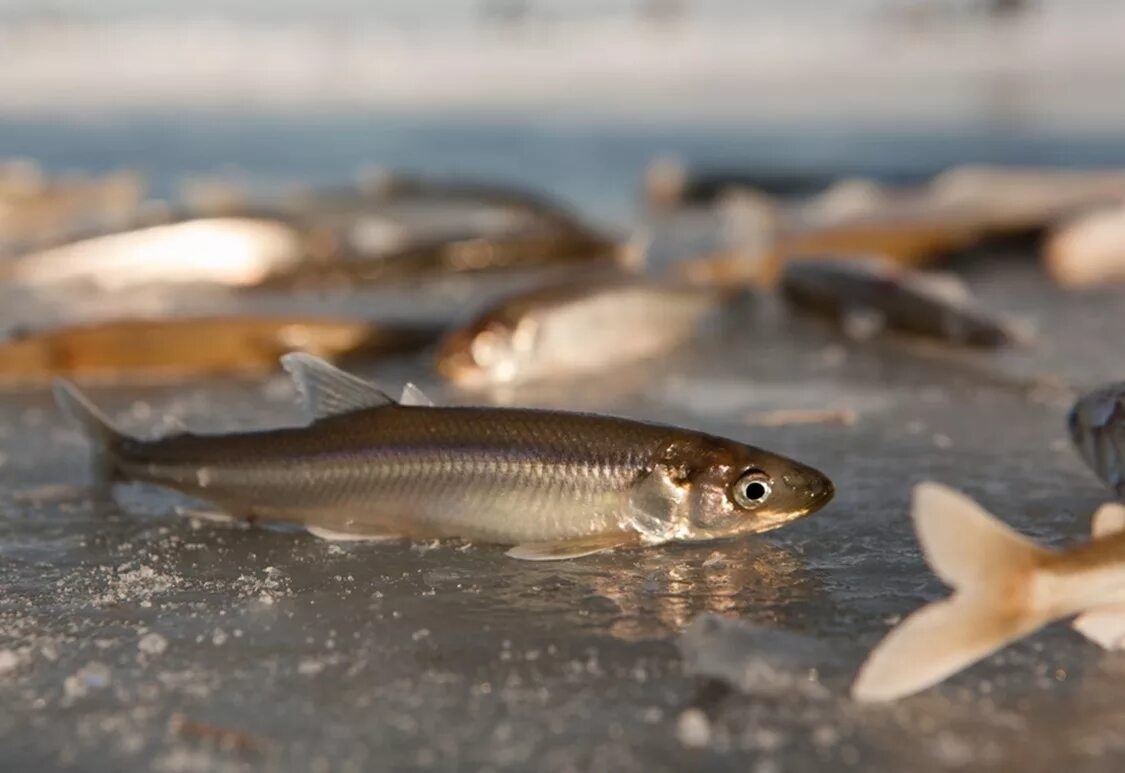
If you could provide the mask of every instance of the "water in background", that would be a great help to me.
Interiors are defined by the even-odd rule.
[[[881,131],[820,127],[784,131],[764,128],[629,126],[594,120],[546,120],[516,115],[507,120],[434,115],[416,116],[353,112],[310,115],[249,114],[237,113],[118,117],[72,121],[26,119],[0,120],[0,154],[37,158],[47,169],[100,171],[136,165],[149,175],[156,196],[171,195],[175,179],[182,173],[234,169],[260,186],[349,182],[362,166],[378,166],[431,174],[472,175],[524,183],[558,193],[594,219],[619,224],[631,220],[645,168],[655,157],[672,155],[703,166],[872,174],[934,171],[955,163],[978,162],[1088,166],[1125,164],[1125,136],[989,129]]]

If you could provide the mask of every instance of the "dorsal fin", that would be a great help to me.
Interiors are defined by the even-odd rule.
[[[411,382],[407,382],[404,387],[398,404],[405,406],[424,407],[433,407],[435,404],[421,389]]]
[[[1092,536],[1096,538],[1109,536],[1125,530],[1125,505],[1118,503],[1108,503],[1101,506],[1093,516],[1092,531]]]
[[[290,353],[281,357],[281,365],[293,378],[307,411],[316,419],[393,404],[393,400],[373,384],[341,370],[318,358],[305,353]]]

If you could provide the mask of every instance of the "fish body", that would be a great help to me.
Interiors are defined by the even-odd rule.
[[[585,232],[539,230],[487,236],[472,235],[412,241],[384,250],[367,251],[345,247],[338,260],[299,265],[270,279],[270,286],[313,285],[320,283],[365,283],[416,278],[434,275],[455,274],[578,263],[617,262],[625,264],[633,258],[628,246],[596,234]]]
[[[478,215],[485,213],[506,215],[508,219],[546,226],[559,230],[583,231],[587,228],[581,217],[564,204],[541,192],[495,181],[460,178],[445,178],[419,177],[382,169],[364,170],[357,186],[338,189],[303,191],[290,198],[285,207],[298,216],[319,220],[326,218],[347,221],[374,215],[384,215],[398,207],[444,206],[447,211],[451,207],[474,207]]]
[[[908,617],[875,648],[861,670],[853,687],[853,696],[862,701],[893,700],[934,685],[989,654],[1055,620],[1078,615],[1073,627],[1107,649],[1125,649],[1125,506],[1114,503],[1103,506],[1094,516],[1094,539],[1065,551],[1042,548],[1006,526],[966,497],[940,484],[924,483],[915,488],[913,518],[923,552],[937,575],[955,590],[950,598],[930,604]]]
[[[503,183],[466,179],[444,179],[415,177],[397,173],[391,173],[381,180],[375,192],[383,199],[395,200],[410,199],[428,201],[471,201],[533,216],[542,222],[561,230],[579,232],[587,230],[581,218],[567,207],[541,192]]]
[[[40,385],[60,376],[100,382],[157,382],[206,375],[252,372],[273,369],[281,355],[291,351],[304,351],[330,360],[348,354],[394,353],[423,347],[436,337],[435,331],[419,327],[383,325],[358,320],[292,317],[219,317],[156,319],[128,318],[22,334],[0,343],[0,386]]]
[[[735,293],[712,287],[698,287],[633,279],[619,279],[599,282],[573,282],[539,288],[503,300],[445,339],[438,352],[438,371],[459,386],[479,387],[573,376],[648,357],[673,349],[695,335],[703,322],[725,305]]]
[[[1102,387],[1082,397],[1076,402],[1068,416],[1068,427],[1072,440],[1080,455],[1094,473],[1114,491],[1118,498],[1125,499],[1125,381]]]
[[[152,284],[207,282],[235,286],[256,285],[275,273],[291,269],[305,259],[307,249],[302,234],[295,228],[278,220],[244,217],[217,217],[193,219],[89,238],[21,256],[3,269],[0,278],[20,284],[38,286],[74,282],[88,283],[103,289],[118,290]]]
[[[644,182],[644,191],[647,202],[654,207],[679,207],[693,205],[709,205],[734,192],[749,190],[761,192],[776,196],[794,198],[818,194],[853,175],[845,170],[809,171],[802,170],[754,169],[689,169],[676,159],[659,159],[649,165]],[[879,182],[889,184],[919,183],[925,177],[915,173],[884,173],[879,176]]]
[[[412,387],[398,404],[371,385],[306,355],[288,355],[283,361],[294,375],[316,419],[308,426],[220,436],[181,434],[148,442],[116,433],[97,410],[66,384],[57,391],[61,406],[81,422],[94,441],[99,469],[109,478],[152,482],[204,499],[239,517],[296,523],[337,534],[403,537],[417,539],[454,537],[517,546],[512,554],[527,558],[565,558],[623,545],[702,540],[767,530],[817,510],[833,496],[832,484],[823,474],[785,457],[710,435],[611,417],[546,411],[432,406]]]
[[[905,270],[887,261],[875,258],[839,256],[833,257],[792,259],[785,264],[781,281],[781,289],[787,299],[796,306],[846,319],[850,314],[869,313],[877,315],[881,324],[894,329],[972,346],[995,347],[1014,343],[1019,337],[1010,325],[987,314],[974,303],[964,285]]]
[[[932,208],[958,210],[976,220],[982,232],[992,235],[1039,234],[1045,229],[1089,210],[1118,204],[1125,195],[1125,171],[1120,169],[1088,170],[1042,167],[969,166],[953,167],[933,178],[926,190],[926,200]]]
[[[955,216],[935,213],[912,214],[906,213],[876,212],[865,216],[847,218],[824,224],[790,229],[779,237],[775,251],[784,259],[810,255],[836,253],[877,253],[905,266],[923,266],[935,263],[952,253],[971,245],[980,237],[976,227]]]

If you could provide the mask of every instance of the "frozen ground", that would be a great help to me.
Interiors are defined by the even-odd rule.
[[[1045,282],[1028,248],[994,252],[964,267],[968,281],[994,306],[1033,321],[1041,332],[1037,348],[998,357],[969,357],[887,341],[855,348],[821,324],[787,318],[765,301],[736,314],[697,347],[663,361],[572,384],[523,390],[497,400],[610,411],[713,430],[796,456],[830,473],[839,488],[836,502],[816,516],[757,540],[614,554],[549,565],[518,563],[489,547],[331,544],[298,533],[192,520],[175,514],[179,500],[155,490],[120,489],[115,503],[87,493],[84,446],[41,392],[0,399],[0,770],[158,771],[439,769],[784,771],[798,769],[1118,771],[1125,756],[1125,658],[1102,652],[1061,625],[1042,632],[933,690],[889,708],[860,708],[846,698],[847,684],[865,653],[901,615],[945,592],[922,563],[906,518],[910,486],[931,477],[964,489],[1021,530],[1052,544],[1083,538],[1104,491],[1070,450],[1063,427],[1066,396],[1025,387],[1046,371],[1084,386],[1122,377],[1124,294],[1065,295]],[[161,120],[66,126],[25,122],[0,125],[0,147],[42,159],[52,168],[142,165],[166,191],[175,173],[237,163],[256,179],[337,181],[362,161],[427,171],[494,175],[558,190],[600,220],[627,224],[639,171],[652,154],[671,149],[695,160],[853,170],[936,167],[959,159],[1121,163],[1120,143],[1005,134],[897,137],[822,133],[622,133],[581,127],[431,125],[364,118],[277,121],[230,117],[203,122]],[[224,381],[170,389],[94,392],[96,399],[134,428],[155,427],[167,413],[205,430],[296,421],[293,391],[281,376],[262,383]],[[370,297],[303,299],[303,307],[423,315],[469,306],[481,289],[456,282],[426,293],[385,288]],[[5,323],[162,307],[163,298],[134,297],[74,305],[43,298],[0,298]],[[771,408],[851,407],[860,415],[855,426],[750,427],[744,416]],[[679,632],[705,612],[752,622],[743,661],[732,664],[698,640],[714,627],[704,620],[686,642]],[[445,400],[473,400],[437,387],[422,360],[372,364],[361,371],[392,384],[414,378]],[[700,226],[688,219],[649,224],[662,241]],[[177,306],[230,309],[230,297],[194,295]],[[711,676],[749,673],[731,688]],[[287,307],[285,298],[264,298],[260,307]]]
[[[699,547],[668,547],[537,566],[508,559],[496,548],[441,544],[332,544],[290,531],[246,528],[177,516],[175,498],[153,490],[123,489],[118,504],[84,493],[84,448],[41,393],[6,398],[0,446],[0,762],[5,770],[346,770],[399,769],[657,770],[688,769],[778,771],[813,767],[898,770],[1119,770],[1125,755],[1125,659],[1100,651],[1063,626],[1035,635],[935,690],[886,708],[859,708],[846,697],[847,684],[864,653],[899,616],[943,592],[920,559],[906,519],[910,484],[931,477],[965,489],[1018,528],[1052,544],[1082,537],[1104,492],[1070,450],[1062,427],[1066,400],[1012,386],[1041,368],[1055,368],[1084,383],[1120,376],[1122,295],[1065,296],[1047,286],[1026,254],[973,267],[970,280],[997,305],[1034,318],[1043,333],[1041,349],[992,362],[913,352],[898,341],[853,348],[820,324],[789,320],[765,303],[744,312],[693,351],[600,379],[506,396],[516,402],[601,409],[706,428],[797,456],[830,473],[839,498],[819,515],[765,537]],[[213,383],[171,390],[96,393],[102,404],[133,426],[152,426],[168,412],[201,429],[296,420],[292,390],[280,376],[266,383]],[[756,623],[736,666],[750,673],[737,690],[702,675],[729,671],[727,657],[692,649],[689,674],[676,643],[681,629],[706,612]],[[852,407],[860,414],[856,426],[750,428],[742,417],[753,410],[814,406]],[[424,363],[407,361],[363,369],[394,383],[408,377],[432,384]]]

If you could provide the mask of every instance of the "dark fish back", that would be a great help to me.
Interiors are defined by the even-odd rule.
[[[137,464],[178,465],[225,465],[298,463],[320,457],[370,455],[375,452],[442,457],[464,454],[488,454],[504,458],[519,457],[546,463],[630,466],[646,467],[654,454],[671,440],[696,434],[682,430],[612,417],[536,410],[451,407],[416,408],[393,405],[330,417],[306,426],[224,435],[180,434],[152,441],[123,439],[113,451],[122,461]]]

